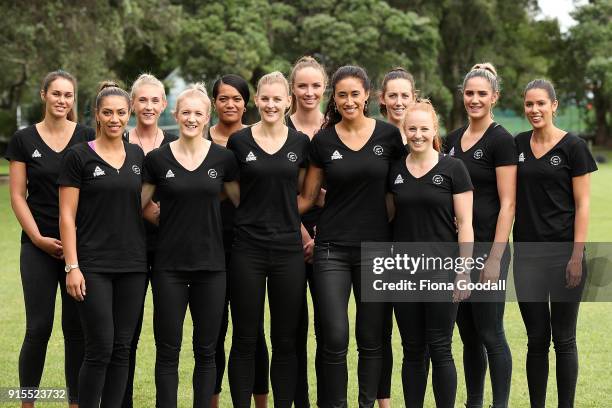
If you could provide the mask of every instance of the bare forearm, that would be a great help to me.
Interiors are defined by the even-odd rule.
[[[25,198],[20,195],[11,195],[11,205],[15,215],[23,230],[33,243],[37,242],[41,238],[41,234]]]
[[[68,215],[64,215],[60,214],[60,234],[62,242],[64,254],[66,264],[78,264],[78,259],[76,247],[76,230],[75,221],[74,217]]]

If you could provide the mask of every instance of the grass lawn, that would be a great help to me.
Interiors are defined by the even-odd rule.
[[[17,363],[25,325],[23,302],[19,272],[19,239],[20,229],[10,208],[7,185],[1,185],[0,190],[0,253],[0,274],[3,283],[0,287],[1,317],[0,343],[2,347],[0,357],[0,387],[14,387],[18,385]],[[581,307],[578,329],[578,345],[580,352],[580,372],[576,400],[576,407],[612,407],[612,382],[608,377],[612,369],[612,339],[607,331],[612,325],[612,316],[609,303],[584,303]],[[155,399],[154,374],[155,347],[152,331],[152,305],[150,291],[147,297],[145,321],[139,347],[135,385],[135,407],[153,407]],[[529,407],[525,372],[526,334],[516,303],[508,303],[506,310],[506,329],[512,352],[514,368],[510,407]],[[589,236],[590,241],[612,241],[612,215],[609,189],[612,184],[612,164],[602,165],[592,178],[592,212]],[[64,387],[63,372],[63,344],[60,321],[58,317],[48,349],[46,364],[41,387]],[[193,365],[193,356],[191,350],[191,321],[188,314],[185,324],[180,370],[179,407],[191,407],[191,372]],[[392,390],[392,402],[395,407],[403,406],[401,379],[401,341],[396,329],[393,336],[394,366]],[[351,338],[349,361],[349,406],[356,407],[357,385],[356,377],[357,357],[355,338]],[[461,359],[463,345],[455,331],[454,352],[458,373],[457,407],[463,407],[465,392]],[[556,406],[556,391],[554,353],[551,352],[551,359],[548,393],[548,406]],[[231,407],[227,374],[224,379],[222,398],[222,407]],[[310,370],[311,402],[315,401],[314,359],[310,358]],[[314,334],[311,326],[309,342],[310,356],[314,356]],[[435,407],[430,386],[428,390],[426,407]],[[491,403],[490,387],[487,380],[486,404]],[[226,351],[230,351],[231,327],[226,340]],[[60,316],[59,301],[55,315]],[[0,406],[18,406],[9,403]],[[5,167],[0,166],[0,175]]]

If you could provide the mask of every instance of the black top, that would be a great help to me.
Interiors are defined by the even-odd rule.
[[[390,163],[406,154],[399,128],[376,119],[375,128],[370,138],[361,149],[355,151],[346,146],[339,137],[334,126],[319,131],[313,138],[311,148],[311,164],[323,169],[327,190],[324,207],[317,226],[317,241],[349,246],[358,246],[365,241],[388,241],[390,234],[385,203],[386,183]]]
[[[155,269],[161,271],[196,271],[207,270],[214,271],[225,270],[225,264],[219,196],[223,189],[223,183],[234,180],[237,174],[237,165],[233,154],[226,149],[213,143],[203,162],[193,171],[186,170],[175,158],[168,144],[149,153],[145,160],[143,178],[145,182],[156,185],[156,193],[162,203],[160,210],[158,246],[155,256]]]
[[[34,124],[16,132],[10,141],[5,154],[5,158],[10,161],[18,161],[26,164],[27,187],[27,202],[41,235],[60,239],[59,228],[59,198],[57,180],[60,170],[60,164],[63,156],[68,148],[78,143],[95,139],[95,131],[88,127],[77,124],[71,137],[65,149],[59,152],[54,151],[44,142]],[[31,242],[26,233],[22,231],[21,243]]]
[[[292,129],[288,130],[287,140],[279,150],[271,155],[260,148],[253,137],[251,128],[245,128],[230,136],[227,147],[235,153],[240,169],[240,204],[236,211],[235,226],[236,238],[267,247],[271,244],[278,249],[301,249],[300,219],[297,207],[298,183],[299,170],[307,166],[309,143],[309,137]]]
[[[393,164],[389,173],[388,181],[389,189],[394,196],[395,208],[395,217],[393,221],[393,240],[399,242],[457,242],[458,237],[455,223],[455,219],[453,195],[462,193],[473,189],[469,174],[462,161],[446,155],[441,154],[438,163],[422,177],[416,178],[408,171],[405,160],[398,160]]]
[[[76,218],[77,236],[77,249],[79,265],[84,273],[93,273],[146,272],[146,252],[144,226],[142,219],[141,200],[141,172],[144,156],[143,151],[137,146],[123,141],[126,156],[123,165],[118,169],[111,166],[105,161],[86,143],[77,144],[69,149],[64,156],[58,181],[59,186],[77,187],[80,191]]]
[[[467,168],[474,187],[473,204],[473,224],[475,241],[484,242],[494,242],[498,216],[501,208],[497,186],[496,168],[500,166],[517,165],[517,154],[513,136],[502,126],[493,122],[487,129],[479,141],[466,151],[462,151],[461,142],[462,137],[467,128],[467,125],[448,134],[445,140],[444,147],[444,152],[463,161]]]
[[[580,176],[597,170],[597,166],[585,142],[580,138],[570,133],[566,134],[551,150],[538,159],[533,155],[530,144],[533,131],[527,131],[516,136],[515,140],[518,152],[517,196],[515,222],[513,233],[514,241],[533,242],[570,242],[574,240],[574,230],[575,204],[573,194],[572,178]]]

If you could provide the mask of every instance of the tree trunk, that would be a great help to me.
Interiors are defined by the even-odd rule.
[[[596,122],[595,123],[595,144],[602,146],[612,143],[610,136],[609,127],[607,121],[607,115],[610,108],[610,103],[599,87],[592,90],[594,95],[593,102],[593,106],[595,113]]]

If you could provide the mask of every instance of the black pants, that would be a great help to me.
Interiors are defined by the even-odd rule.
[[[193,350],[195,363],[192,379],[194,400],[193,407],[201,408],[209,407],[214,390],[216,374],[215,353],[219,329],[222,317],[225,294],[226,278],[225,271],[154,271],[152,279],[152,284],[154,307],[154,331],[156,346],[155,380],[157,393],[156,400],[158,408],[177,408],[178,376],[179,357],[182,343],[183,324],[187,307],[189,307],[193,323]]]
[[[583,278],[579,287],[572,289],[565,289],[565,267],[568,262],[548,262],[548,267],[536,270],[531,267],[535,264],[541,267],[541,262],[532,263],[526,260],[516,259],[514,269],[515,285],[519,299],[550,298],[550,301],[520,301],[519,306],[528,337],[528,346],[526,368],[531,408],[543,408],[546,404],[546,393],[549,368],[549,361],[548,357],[551,338],[555,348],[558,401],[558,408],[573,408],[578,374],[578,355],[576,341],[576,329],[580,300],[586,279],[586,261],[583,259]]]
[[[255,379],[252,393],[256,395],[269,394],[269,356],[265,337],[264,326],[264,319],[262,319],[256,345],[255,358]],[[217,342],[215,358],[217,374],[214,394],[220,394],[222,390],[222,383],[226,365],[225,342],[229,321],[229,284],[226,285],[226,293],[220,331]],[[230,265],[231,253],[225,252],[226,266]],[[226,275],[229,282],[229,270]],[[262,304],[262,317],[263,313],[264,304]]]
[[[385,305],[384,323],[383,327],[382,340],[383,361],[377,395],[377,399],[389,399],[391,396],[391,386],[393,362],[392,337],[393,327],[393,303],[389,302]]]
[[[303,305],[305,278],[303,256],[301,248],[292,251],[258,247],[246,242],[236,241],[233,247],[230,265],[230,300],[232,316],[233,332],[232,346],[229,361],[229,376],[231,393],[234,407],[249,407],[255,376],[255,352],[262,319],[262,305],[265,301],[266,285],[267,281],[271,322],[272,358],[270,372],[274,398],[274,405],[278,407],[290,407],[294,399],[297,373],[296,336]]]
[[[452,337],[457,311],[457,305],[450,302],[407,302],[394,304],[395,315],[402,340],[403,353],[402,378],[405,408],[423,407],[427,381],[428,366],[427,351],[429,352],[433,369],[432,379],[434,395],[437,408],[454,408],[457,384],[456,369],[452,354]]]
[[[74,299],[67,294],[65,284],[66,274],[64,270],[64,262],[52,257],[31,243],[23,243],[21,247],[20,260],[20,267],[26,315],[26,330],[19,358],[19,375],[20,387],[39,387],[45,361],[48,342],[52,332],[57,290],[59,284],[62,302],[62,330],[64,337],[65,359],[65,376],[69,402],[77,404],[79,400],[78,387],[78,377],[84,354],[84,339]]]
[[[372,407],[376,400],[382,365],[382,335],[384,320],[385,303],[375,302],[361,303],[361,247],[347,247],[325,244],[315,246],[314,261],[314,284],[316,296],[316,310],[320,317],[322,345],[321,349],[323,378],[325,379],[322,407],[347,407],[347,384],[348,380],[347,357],[349,338],[348,304],[352,286],[354,292],[356,305],[356,338],[359,355],[358,367],[359,407]]]
[[[86,294],[84,302],[77,302],[80,319],[85,336],[85,355],[79,378],[79,408],[115,408],[120,406],[123,400],[127,378],[131,345],[143,299],[146,279],[146,273],[85,273]]]

